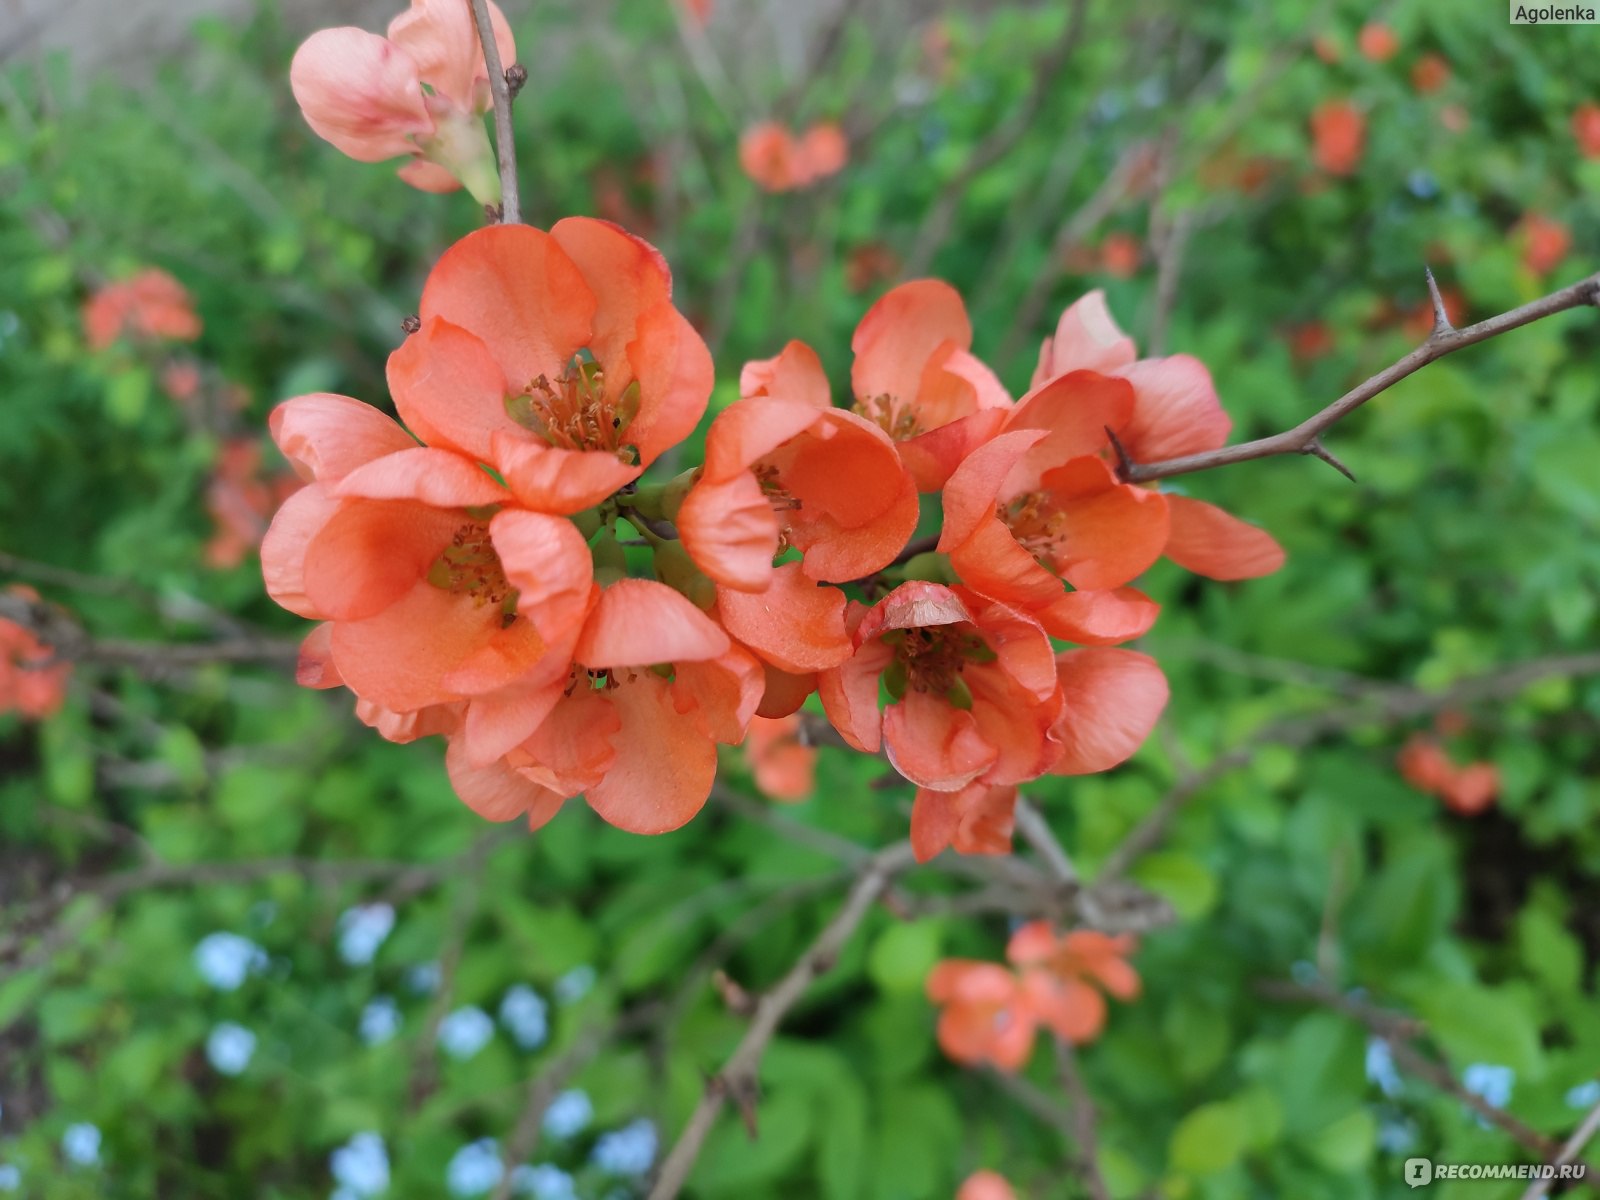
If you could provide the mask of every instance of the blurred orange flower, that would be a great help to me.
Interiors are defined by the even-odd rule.
[[[1335,175],[1349,175],[1357,168],[1364,151],[1366,120],[1361,111],[1348,101],[1326,101],[1314,110],[1310,120],[1315,162],[1318,167]]]
[[[968,1177],[961,1185],[954,1200],[1016,1200],[1016,1193],[1006,1179],[998,1173],[988,1170],[980,1170]]]
[[[1132,277],[1138,269],[1143,255],[1142,245],[1138,239],[1128,233],[1118,232],[1109,235],[1102,244],[1100,250],[1100,260],[1103,270],[1115,278],[1124,279]]]
[[[23,625],[0,617],[0,713],[16,710],[27,718],[38,720],[51,716],[59,710],[64,700],[71,671],[69,662],[52,662],[54,652]],[[25,585],[15,584],[5,589],[8,594],[33,602],[40,600],[37,591]]]
[[[1528,212],[1519,224],[1519,238],[1523,246],[1523,262],[1535,275],[1545,275],[1555,268],[1566,256],[1571,247],[1571,235],[1564,224],[1535,212]]]
[[[817,750],[801,741],[801,717],[796,713],[772,720],[758,715],[751,719],[743,746],[745,760],[753,774],[758,789],[771,800],[802,801],[814,791]]]
[[[1411,78],[1414,86],[1419,93],[1429,94],[1442,88],[1451,78],[1451,70],[1447,61],[1441,55],[1430,53],[1420,57],[1412,67]]]
[[[1578,143],[1580,151],[1586,158],[1600,158],[1600,104],[1587,102],[1582,104],[1574,111],[1571,121],[1573,134]]]
[[[847,164],[849,153],[848,141],[841,127],[832,121],[815,124],[799,137],[777,121],[763,121],[749,127],[740,139],[739,158],[742,169],[761,189],[776,193],[804,188],[838,172]]]
[[[1378,63],[1386,62],[1398,52],[1400,45],[1398,37],[1390,27],[1380,22],[1368,22],[1360,31],[1358,38],[1358,45],[1362,54],[1371,61]]]
[[[137,339],[191,341],[199,337],[202,327],[188,292],[173,276],[158,268],[147,268],[125,280],[105,285],[96,291],[83,307],[82,316],[87,341],[92,349],[103,350],[125,334]]]
[[[1463,815],[1475,815],[1490,806],[1498,794],[1500,783],[1498,768],[1489,762],[1474,762],[1463,767],[1455,765],[1438,740],[1426,734],[1418,733],[1408,739],[1396,760],[1402,777],[1417,790],[1438,797],[1448,808]]]

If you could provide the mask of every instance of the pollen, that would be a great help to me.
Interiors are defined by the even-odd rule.
[[[885,681],[892,696],[899,700],[907,690],[942,695],[957,707],[971,708],[972,697],[962,675],[967,665],[994,660],[995,654],[984,639],[968,627],[953,625],[890,631],[881,639],[895,649],[896,657],[885,673]]]
[[[919,416],[911,404],[889,394],[881,394],[877,396],[858,398],[852,409],[855,413],[877,424],[896,442],[908,440],[923,432]]]
[[[635,379],[614,396],[608,387],[604,371],[598,363],[575,358],[555,380],[541,373],[518,394],[508,397],[505,403],[508,416],[555,447],[573,450],[611,452],[624,462],[633,463],[637,458],[636,448],[627,441],[626,434],[639,410],[641,388]]]
[[[430,567],[426,577],[429,584],[458,596],[470,597],[475,607],[494,605],[500,608],[502,629],[516,622],[518,591],[509,584],[485,523],[471,520],[456,530],[450,543]]]
[[[997,516],[1009,529],[1016,541],[1045,568],[1057,572],[1059,559],[1065,549],[1068,532],[1066,516],[1041,492],[1029,492],[997,507]]]

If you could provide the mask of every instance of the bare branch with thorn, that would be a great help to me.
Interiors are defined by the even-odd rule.
[[[514,63],[510,71],[502,65],[489,13],[487,0],[469,0],[486,66],[493,102],[496,150],[502,197],[499,209],[499,220],[503,223],[521,223],[521,216],[511,106],[514,94],[511,81],[512,71],[520,72],[522,81],[526,80],[526,71]],[[521,81],[515,87],[520,91]]]
[[[1427,277],[1434,313],[1434,328],[1425,340],[1412,351],[1294,428],[1274,435],[1222,448],[1153,463],[1134,463],[1113,438],[1113,446],[1118,452],[1121,477],[1128,482],[1145,482],[1197,472],[1238,462],[1288,454],[1305,454],[1320,458],[1354,480],[1354,476],[1323,444],[1322,435],[1345,416],[1431,362],[1460,349],[1567,310],[1600,304],[1600,272],[1531,303],[1458,330],[1450,324],[1438,286],[1429,270]]]

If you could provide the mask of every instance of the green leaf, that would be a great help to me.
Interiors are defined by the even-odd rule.
[[[1172,1168],[1187,1175],[1210,1175],[1230,1167],[1241,1157],[1252,1138],[1247,1110],[1227,1100],[1205,1104],[1191,1111],[1179,1122],[1170,1141],[1169,1158]]]
[[[942,937],[942,924],[932,921],[897,923],[888,927],[874,942],[868,958],[868,972],[875,983],[886,993],[921,994],[927,976],[940,957]]]

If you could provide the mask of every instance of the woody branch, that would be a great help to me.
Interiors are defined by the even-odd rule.
[[[513,83],[518,91],[527,77],[525,69],[514,64],[508,68],[502,65],[489,14],[487,0],[470,0],[473,15],[487,70],[493,101],[496,151],[501,188],[500,220],[504,223],[521,223],[521,215],[511,106],[514,94]]]
[[[1422,343],[1392,365],[1352,389],[1331,404],[1293,428],[1274,435],[1210,451],[1152,463],[1135,463],[1112,435],[1119,456],[1121,477],[1128,482],[1145,482],[1192,473],[1234,463],[1287,454],[1307,454],[1324,460],[1353,480],[1354,475],[1323,446],[1323,434],[1344,417],[1426,365],[1453,352],[1561,312],[1600,303],[1600,272],[1531,303],[1461,329],[1452,326],[1431,270],[1426,274],[1434,310],[1434,328]]]

